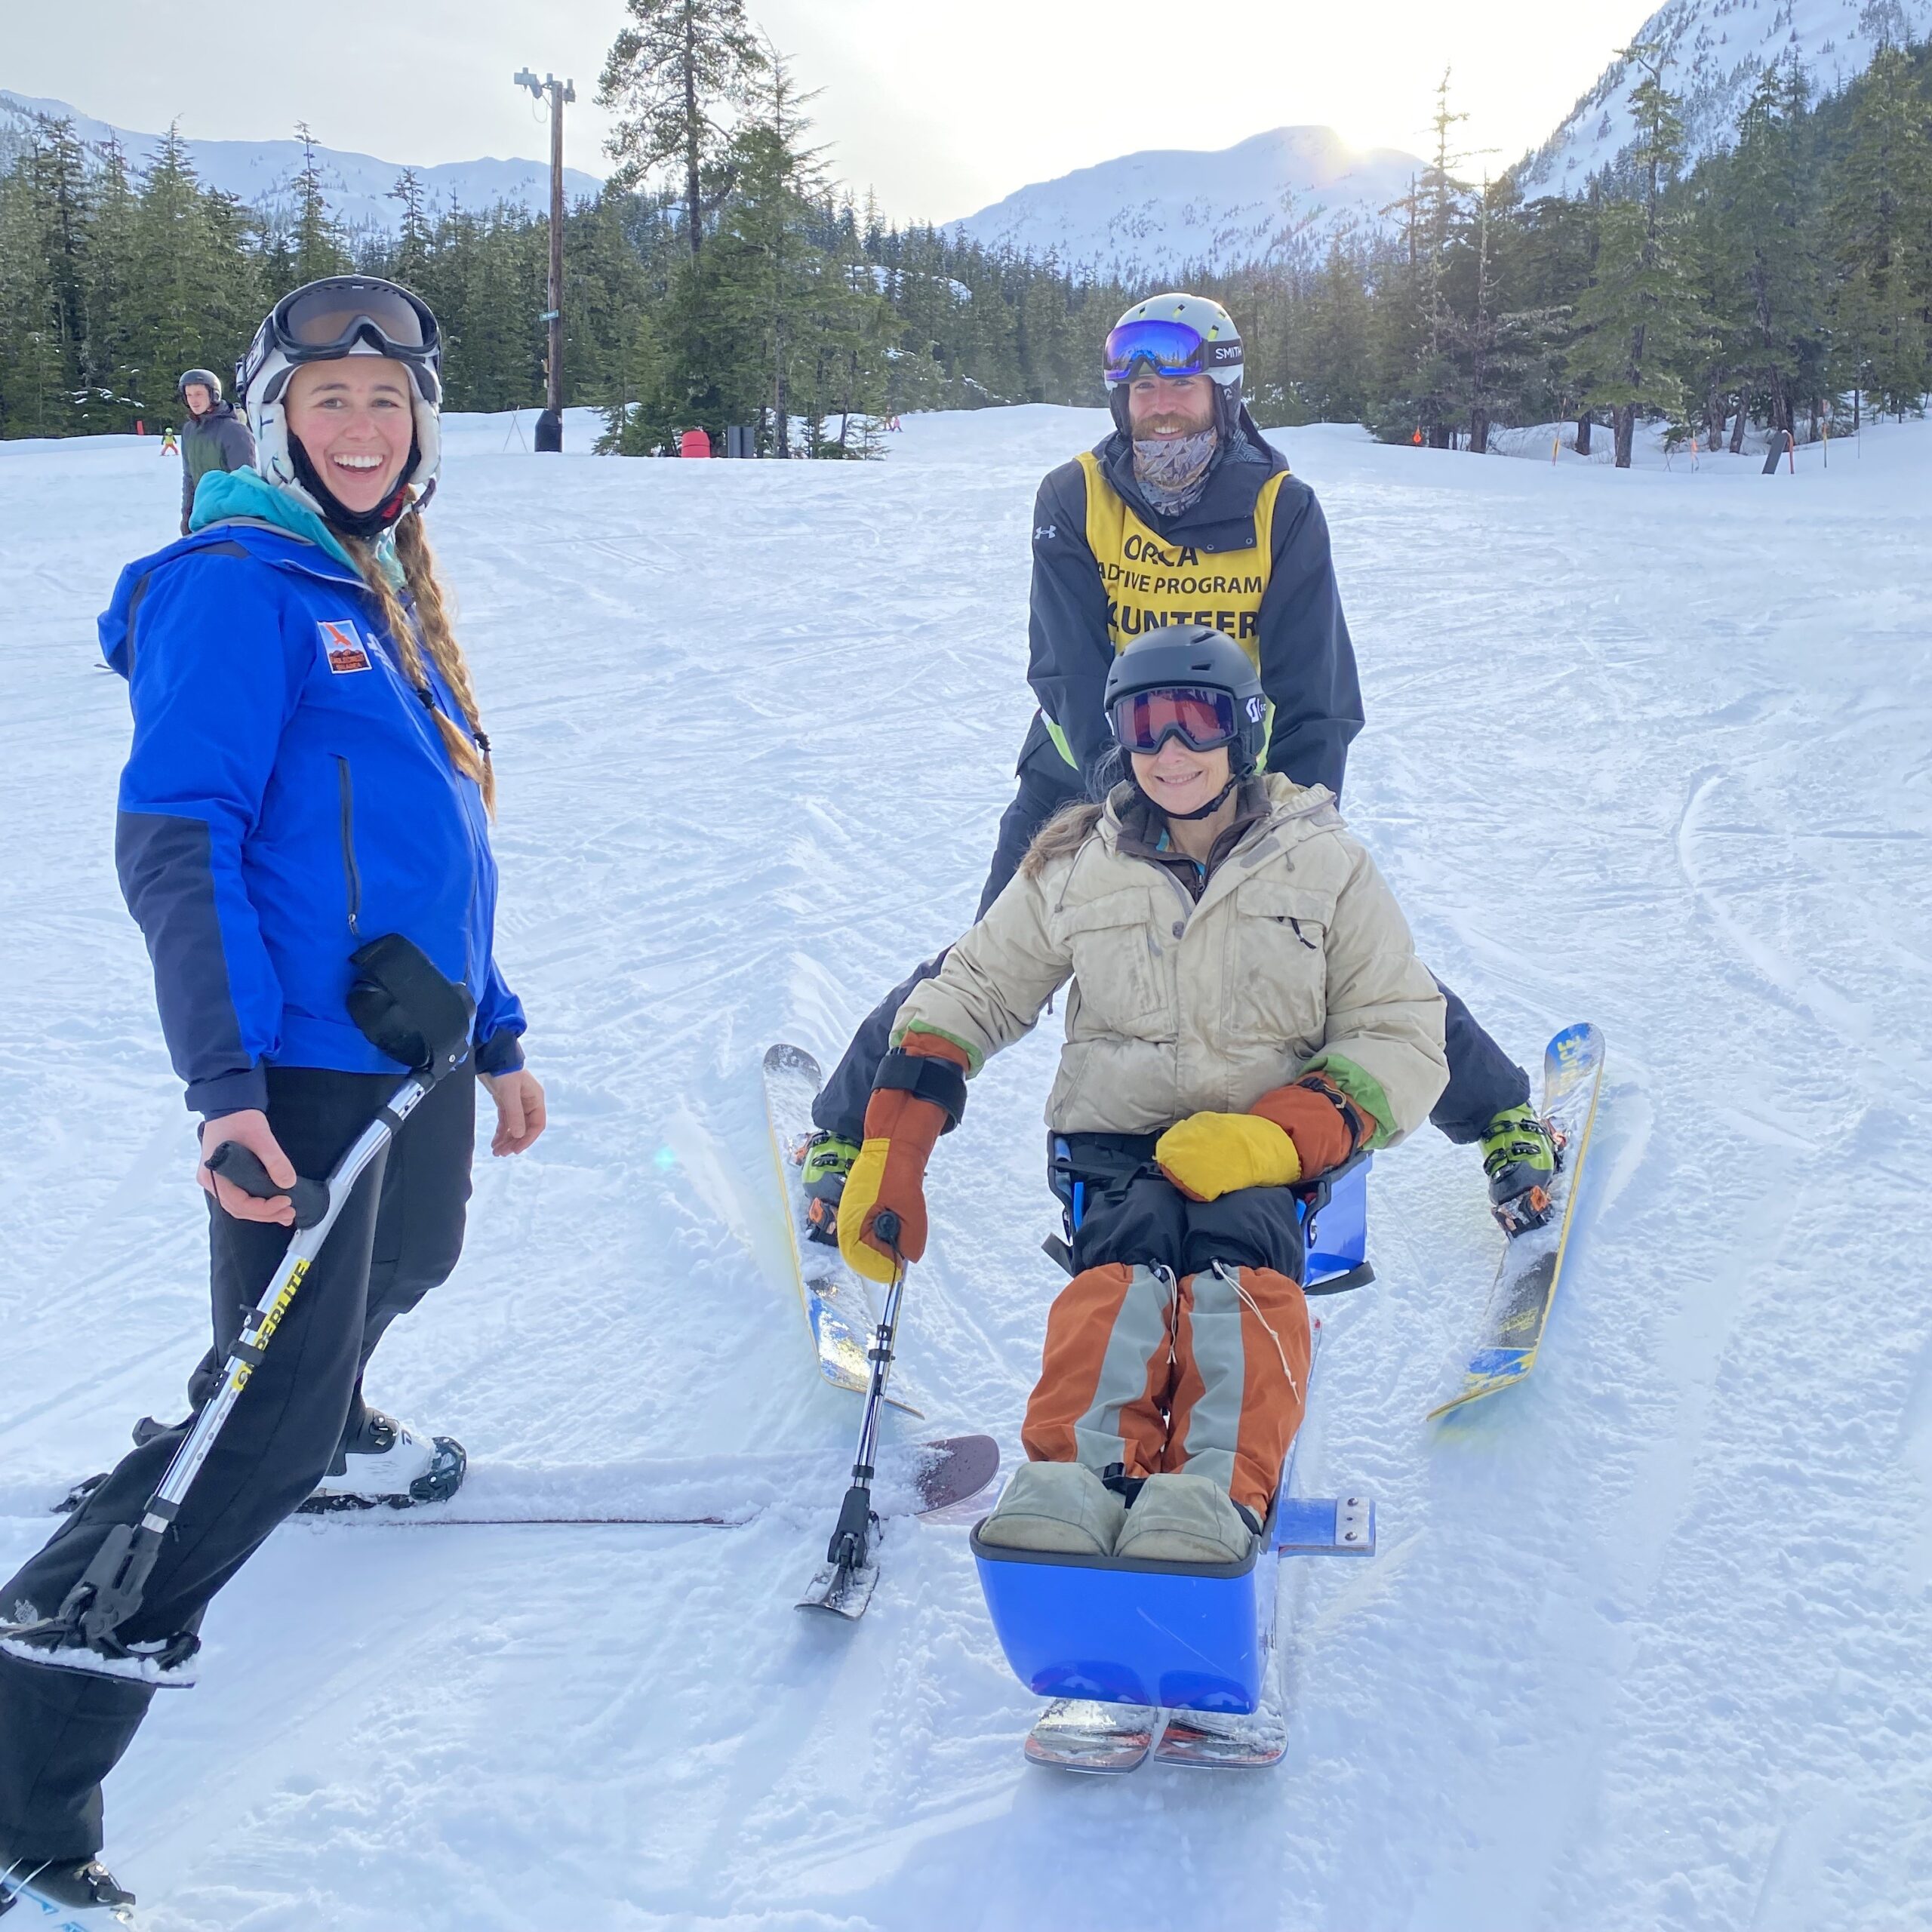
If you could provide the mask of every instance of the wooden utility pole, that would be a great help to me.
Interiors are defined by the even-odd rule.
[[[563,177],[563,109],[577,100],[573,80],[559,82],[548,74],[542,82],[527,68],[514,76],[515,84],[527,88],[539,100],[548,97],[551,120],[551,183],[548,306],[544,318],[548,330],[546,363],[546,407],[537,426],[535,447],[539,452],[561,452],[562,448],[563,242],[565,209]]]

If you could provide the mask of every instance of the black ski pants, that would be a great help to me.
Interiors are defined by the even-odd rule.
[[[1430,1116],[1433,1124],[1454,1143],[1466,1143],[1478,1140],[1498,1112],[1529,1100],[1529,1077],[1480,1026],[1458,995],[1438,980],[1436,983],[1447,1003],[1445,1046],[1450,1081]],[[946,955],[943,951],[915,968],[864,1020],[814,1103],[815,1124],[856,1145],[863,1138],[864,1115],[878,1066],[889,1049],[891,1031],[898,1011],[915,986],[937,974]],[[983,915],[1013,877],[1038,831],[1062,807],[1086,795],[1078,775],[1049,744],[1020,762],[1017,792],[1001,819],[995,849],[976,918]]]
[[[1208,1202],[1190,1200],[1162,1175],[1153,1159],[1156,1137],[1077,1134],[1066,1135],[1067,1175],[1082,1183],[1081,1216],[1070,1244],[1075,1273],[1103,1265],[1165,1266],[1180,1278],[1196,1274],[1218,1261],[1232,1267],[1272,1270],[1299,1284],[1306,1272],[1306,1252],[1300,1202],[1291,1187],[1249,1187]]]
[[[357,1377],[344,1432],[345,1442],[355,1439],[368,1417],[361,1384],[370,1359],[387,1328],[451,1275],[460,1257],[470,1180],[469,1152],[473,1137],[453,1106],[430,1115],[426,1101],[410,1122],[411,1129],[386,1150],[374,1229]],[[219,1251],[211,1251],[211,1287],[215,1343],[189,1377],[190,1407],[198,1409],[217,1388],[237,1313],[231,1287],[223,1282]],[[467,1089],[471,1083],[465,1074],[453,1077]],[[454,1142],[463,1141],[460,1159]]]
[[[308,1494],[334,1459],[364,1358],[378,1204],[391,1161],[404,1177],[396,1201],[399,1254],[416,1242],[453,1257],[460,1246],[475,1134],[475,1081],[463,1069],[435,1088],[358,1183],[186,1498],[137,1613],[118,1632],[125,1641],[152,1641],[198,1629],[208,1602],[272,1531]],[[148,1687],[76,1671],[45,1668],[0,1654],[0,1854],[44,1860],[85,1859],[103,1846],[102,1780],[125,1753],[155,1694]],[[54,1614],[113,1525],[136,1522],[187,1429],[183,1423],[132,1451],[0,1592],[0,1609],[9,1620]],[[396,1078],[303,1069],[269,1069],[267,1116],[278,1140],[300,1174],[325,1176],[395,1089]],[[209,1201],[215,1340],[224,1352],[281,1260],[290,1235],[279,1226],[235,1220]],[[245,1696],[245,1669],[233,1675]]]

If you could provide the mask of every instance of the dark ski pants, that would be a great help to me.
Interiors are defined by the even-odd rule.
[[[1459,995],[1438,979],[1436,983],[1446,1001],[1445,1043],[1449,1082],[1430,1116],[1433,1124],[1454,1143],[1478,1140],[1498,1112],[1529,1100],[1530,1079],[1476,1021]],[[900,1008],[917,984],[937,974],[946,955],[943,951],[915,968],[864,1020],[814,1103],[815,1124],[856,1145],[863,1140],[864,1115],[878,1068],[889,1048],[891,1031]],[[1062,807],[1085,795],[1079,777],[1050,747],[1020,764],[1017,792],[1001,820],[995,850],[976,918],[983,915],[1012,878],[1040,828]]]
[[[474,1137],[473,1115],[452,1105],[435,1106],[441,1088],[412,1115],[408,1131],[386,1151],[374,1229],[362,1340],[344,1439],[353,1439],[367,1418],[361,1383],[371,1358],[386,1330],[452,1274],[460,1257],[470,1186],[470,1160]],[[217,1339],[189,1379],[190,1406],[198,1409],[216,1388],[238,1310],[231,1290],[221,1281],[220,1255],[211,1252],[211,1284],[214,1333]],[[467,1076],[457,1076],[455,1084],[469,1088]]]
[[[363,1361],[373,1251],[386,1161],[398,1160],[408,1183],[397,1203],[407,1232],[396,1237],[400,1254],[412,1240],[460,1247],[474,1137],[475,1081],[460,1071],[435,1088],[406,1123],[395,1145],[362,1176],[188,1494],[137,1614],[118,1633],[127,1641],[152,1641],[198,1629],[207,1604],[275,1527],[304,1499],[331,1463]],[[0,1855],[59,1860],[90,1857],[103,1845],[101,1781],[124,1754],[155,1693],[150,1689],[82,1672],[42,1667],[0,1654]],[[10,1620],[55,1612],[113,1525],[135,1522],[186,1432],[186,1423],[165,1431],[126,1456],[37,1555],[0,1589],[0,1607]],[[395,1088],[395,1076],[271,1068],[267,1113],[275,1136],[300,1174],[325,1175]],[[280,1263],[290,1236],[282,1227],[235,1220],[209,1202],[215,1334],[225,1349]],[[235,1672],[238,1693],[246,1696],[246,1669]]]

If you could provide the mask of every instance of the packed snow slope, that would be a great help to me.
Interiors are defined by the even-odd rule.
[[[1192,267],[1224,271],[1255,263],[1306,264],[1324,258],[1331,242],[1361,238],[1388,226],[1384,210],[1405,194],[1424,164],[1398,149],[1354,150],[1326,127],[1285,127],[1258,134],[1223,150],[1141,151],[1024,188],[950,226],[952,231],[987,247],[1008,248],[1128,284],[1145,284]]]
[[[1883,45],[1906,46],[1932,33],[1932,0],[1668,0],[1632,36],[1629,45],[1660,47],[1669,58],[1666,85],[1683,97],[1687,150],[1691,159],[1734,144],[1737,120],[1766,67],[1794,60],[1809,75],[1815,94],[1835,94],[1861,75]],[[1630,97],[1644,74],[1633,62],[1614,60],[1552,137],[1518,168],[1515,177],[1527,196],[1583,193],[1592,177],[1617,162],[1637,140]]]
[[[200,1687],[165,1698],[109,1786],[110,1854],[159,1932],[1003,1932],[1156,1926],[1192,1932],[1887,1932],[1932,1920],[1932,1315],[1924,1269],[1932,1143],[1932,696],[1922,586],[1932,574],[1932,432],[1886,427],[1767,479],[1752,460],[1629,472],[1379,448],[1343,429],[1284,436],[1331,520],[1367,700],[1346,798],[1436,968],[1520,1057],[1579,1017],[1605,1029],[1611,1068],[1563,1295],[1535,1378],[1444,1429],[1422,1420],[1477,1321],[1497,1249],[1474,1155],[1425,1130],[1376,1165],[1369,1289],[1332,1303],[1302,1479],[1379,1498],[1383,1549],[1371,1564],[1306,1561],[1284,1579],[1293,1737],[1274,1772],[1078,1782],[1025,1767],[1018,1745],[1036,1707],[998,1655],[961,1527],[898,1525],[864,1623],[830,1629],[791,1608],[829,1531],[857,1403],[817,1386],[782,1260],[757,1069],[776,1037],[832,1055],[872,998],[971,915],[1023,728],[1029,525],[1039,475],[1102,432],[1102,416],[1040,408],[912,419],[876,465],[638,462],[528,455],[506,420],[457,421],[433,516],[503,774],[503,961],[527,1000],[555,1125],[528,1158],[482,1164],[463,1266],[377,1356],[371,1395],[470,1447],[473,1478],[592,1506],[666,1475],[771,1504],[738,1529],[443,1528],[305,1521],[278,1531],[212,1611]],[[173,1413],[205,1335],[203,1220],[185,1119],[110,859],[125,688],[95,663],[92,622],[122,563],[168,537],[178,481],[153,441],[1,445],[0,1007],[0,1575],[46,1534],[48,1500],[117,1454],[137,1415]],[[909,1296],[903,1361],[934,1429],[989,1429],[1011,1454],[1054,1287],[1040,1118],[1058,1020],[986,1070],[931,1174],[936,1235]]]

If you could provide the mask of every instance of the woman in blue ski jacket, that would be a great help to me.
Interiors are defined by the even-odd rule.
[[[124,893],[152,956],[162,1031],[208,1154],[230,1140],[252,1150],[278,1186],[326,1174],[377,1114],[406,1070],[371,1044],[349,1017],[350,955],[379,936],[401,934],[475,1001],[472,1067],[496,1103],[495,1152],[521,1152],[544,1129],[544,1095],[523,1062],[524,1014],[494,957],[497,876],[488,833],[495,789],[488,743],[421,525],[439,466],[440,347],[434,316],[407,290],[372,277],[312,283],[276,305],[237,374],[258,467],[202,479],[185,539],[126,569],[100,626],[107,662],[129,680],[134,734],[120,789],[115,857]],[[76,1914],[108,1910],[125,1896],[101,1864],[101,1780],[131,1741],[165,1660],[189,1652],[207,1603],[275,1525],[297,1507],[431,1500],[461,1480],[463,1452],[369,1407],[361,1374],[384,1327],[449,1275],[460,1251],[475,1124],[475,1083],[457,1075],[435,1085],[355,1190],[176,1517],[139,1609],[112,1634],[118,1658],[82,1647],[48,1658],[0,1640],[0,1913],[20,1886]],[[189,1426],[141,1425],[135,1450],[95,1484],[50,1543],[0,1590],[0,1627],[54,1617],[116,1527],[135,1523]],[[199,1167],[209,1196],[214,1352],[190,1385],[198,1406],[287,1245],[291,1202],[245,1195]]]

